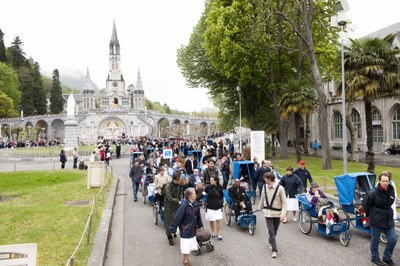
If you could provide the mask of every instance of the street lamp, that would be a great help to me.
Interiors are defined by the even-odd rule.
[[[346,105],[345,101],[346,97],[345,92],[345,79],[344,56],[344,28],[347,23],[346,18],[346,13],[349,9],[348,5],[347,0],[341,0],[336,3],[336,7],[337,15],[331,17],[331,26],[336,27],[340,27],[341,29],[340,40],[341,38],[341,59],[342,81],[342,141],[343,163],[343,171],[345,175],[347,172],[347,139],[346,116]]]
[[[237,86],[237,90],[239,95],[239,152],[242,153],[242,128],[241,121],[242,123],[241,114],[241,93],[240,86]]]

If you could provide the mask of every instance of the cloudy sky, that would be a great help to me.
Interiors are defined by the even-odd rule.
[[[3,1],[1,5],[0,28],[5,35],[5,43],[8,47],[16,35],[20,36],[24,44],[23,48],[27,57],[33,57],[41,66],[43,72],[50,75],[56,67],[63,74],[86,73],[86,68],[89,67],[91,78],[99,88],[104,88],[108,72],[108,46],[111,36],[113,20],[115,19],[118,37],[120,42],[122,71],[127,85],[136,82],[138,68],[140,68],[145,95],[149,100],[168,104],[171,108],[187,111],[196,111],[212,106],[205,89],[200,88],[194,89],[188,88],[176,63],[176,50],[183,44],[187,44],[190,35],[204,9],[204,0],[142,0],[126,1],[122,0],[106,1],[84,0],[53,1],[49,0],[21,0],[17,1]],[[349,0],[350,10],[346,16],[353,21],[353,36],[357,38],[399,21],[398,12],[400,8],[400,0]]]

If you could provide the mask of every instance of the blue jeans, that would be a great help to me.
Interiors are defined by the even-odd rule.
[[[223,181],[223,189],[226,189],[228,184],[229,174],[230,173],[226,171],[222,171]]]
[[[385,260],[390,260],[394,249],[396,245],[397,241],[397,235],[394,227],[387,229],[383,229],[379,227],[373,226],[371,226],[371,234],[372,236],[370,245],[371,257],[373,259],[380,259],[379,252],[378,248],[380,240],[380,235],[382,231],[384,232],[388,241],[388,242],[384,251],[383,258]]]
[[[132,182],[133,196],[135,201],[136,200],[139,198],[137,196],[140,184],[140,182]]]

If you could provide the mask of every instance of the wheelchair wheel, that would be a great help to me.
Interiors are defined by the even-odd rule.
[[[345,246],[348,246],[351,238],[351,232],[348,230],[345,231],[340,233],[339,237],[340,239],[341,244]]]
[[[312,226],[312,219],[310,215],[306,210],[302,209],[301,208],[299,215],[298,222],[300,230],[305,234],[309,234],[311,232]]]
[[[256,227],[254,223],[255,222],[250,222],[248,227],[249,233],[250,235],[254,235]]]
[[[231,222],[231,212],[232,212],[230,207],[228,203],[224,203],[223,208],[224,215],[224,219],[226,224],[227,225],[229,226]]]
[[[388,242],[388,240],[384,232],[381,232],[380,237],[381,242],[385,244],[389,243]]]
[[[153,220],[155,225],[159,224],[158,223],[158,204],[154,204],[153,207]]]

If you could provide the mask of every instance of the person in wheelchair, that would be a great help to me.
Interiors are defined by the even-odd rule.
[[[162,192],[163,190],[163,186],[159,185],[156,188],[156,190],[154,200],[154,204],[157,203],[159,204],[160,208],[163,207],[164,203],[164,197]]]
[[[337,210],[333,205],[328,199],[326,195],[320,190],[317,184],[318,183],[312,182],[310,188],[309,193],[311,196],[311,204],[316,208],[318,215],[318,219],[321,223],[325,223],[330,220],[332,219],[331,223],[332,222],[338,222],[339,218]]]
[[[233,209],[235,214],[236,222],[238,218],[241,210],[246,210],[246,213],[252,213],[252,205],[246,195],[245,190],[240,184],[241,182],[239,178],[236,178],[233,185],[228,190],[229,197],[232,199],[233,205]]]

